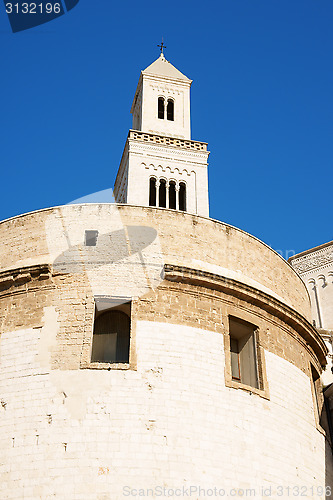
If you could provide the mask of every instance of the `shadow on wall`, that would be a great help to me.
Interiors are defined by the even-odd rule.
[[[333,383],[323,391],[324,403],[321,410],[319,418],[319,422],[320,426],[324,429],[326,433],[325,444],[325,492],[321,495],[325,498],[333,498],[333,410],[330,395],[333,389]]]
[[[53,266],[56,272],[72,274],[85,272],[87,270],[108,264],[112,264],[118,262],[135,254],[139,255],[140,260],[144,266],[145,258],[141,252],[154,242],[157,237],[157,232],[154,228],[143,226],[127,226],[122,229],[99,235],[98,231],[86,231],[85,240],[82,244],[71,246],[58,256],[54,261]]]
[[[332,450],[333,452],[331,445],[327,442],[329,441],[325,440],[325,492],[323,492],[323,497],[326,498],[333,498],[333,455]]]

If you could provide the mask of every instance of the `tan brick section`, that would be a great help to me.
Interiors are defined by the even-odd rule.
[[[324,363],[325,346],[313,327],[298,313],[282,302],[263,291],[259,291],[249,285],[227,277],[222,277],[196,268],[189,280],[188,268],[166,265],[164,269],[167,278],[155,292],[149,291],[135,303],[136,314],[132,313],[133,325],[136,319],[182,324],[223,333],[230,307],[246,311],[252,315],[251,321],[260,323],[260,342],[263,347],[294,364],[308,374],[308,356],[319,370]],[[8,331],[29,327],[37,328],[41,326],[45,307],[53,305],[58,313],[58,324],[57,345],[52,347],[53,369],[76,369],[89,366],[94,309],[91,285],[83,269],[73,275],[54,270],[52,263],[3,271],[0,275],[0,317],[1,331]],[[220,223],[167,210],[120,206],[121,221],[128,226],[138,224],[138,217],[157,228],[165,259],[174,258],[176,262],[183,261],[200,262],[202,268],[204,263],[201,259],[212,261],[213,254],[209,255],[208,237],[204,232],[215,231],[222,242],[216,245],[214,257],[215,262],[220,264],[218,258],[225,239],[229,248],[238,248],[232,240],[240,236],[241,241],[246,238],[251,245],[258,245],[261,252],[269,252],[276,260],[287,277],[288,273],[298,285],[298,289],[289,290],[291,297],[302,296],[301,304],[308,298],[303,283],[283,260],[259,241],[243,232]],[[0,229],[8,231],[7,240],[17,242],[13,256],[20,262],[28,262],[41,252],[41,259],[50,261],[50,250],[45,243],[46,237],[42,230],[50,210],[46,210],[0,223]],[[70,235],[71,213],[83,212],[88,219],[84,223],[88,229],[94,227],[89,218],[95,212],[109,214],[109,205],[87,206],[54,208],[57,219],[61,219]],[[185,270],[180,280],[190,282],[192,286],[175,282],[180,279],[174,269]],[[13,252],[3,252],[2,258],[9,267]],[[188,235],[187,244],[183,248],[179,227]],[[224,257],[232,263],[233,253],[224,252]],[[29,236],[38,226],[39,239]],[[269,277],[260,272],[259,276],[263,284]],[[253,263],[253,256],[247,251],[244,255]],[[168,233],[161,223],[166,216]],[[29,235],[23,243],[24,231],[29,228]],[[243,258],[237,263],[238,267],[246,264]],[[282,274],[282,270],[275,267],[273,273]],[[199,236],[206,239],[207,246],[203,245]],[[278,293],[278,280],[272,288]],[[173,221],[178,219],[178,226],[173,225]],[[133,350],[132,355],[134,361],[136,355]],[[205,226],[199,232],[200,225]],[[261,259],[259,251],[256,256]],[[20,233],[21,245],[18,239]]]
[[[320,363],[325,364],[325,346],[313,327],[306,325],[313,335],[312,346],[301,336],[307,332],[301,323],[298,331],[275,315],[268,312],[254,304],[251,295],[247,300],[233,297],[231,287],[228,293],[213,289],[205,287],[175,282],[167,272],[167,279],[155,290],[136,300],[132,309],[132,323],[137,320],[165,322],[176,324],[184,324],[225,334],[228,315],[238,316],[261,327],[260,342],[263,347],[294,364],[309,375],[308,362],[309,356],[320,372]],[[15,281],[8,278],[8,272],[0,274],[0,278],[6,285],[6,289],[0,292],[0,307],[1,331],[11,331],[27,327],[36,328],[43,326],[44,307],[54,306],[58,314],[58,323],[57,346],[53,352],[52,369],[79,369],[82,351],[86,364],[90,355],[94,313],[94,304],[89,285],[85,275],[52,275],[49,266],[41,266],[40,271],[35,265],[34,270],[35,276],[31,277],[31,268],[21,269],[9,277],[14,276]],[[25,276],[25,283],[18,281],[19,276]]]
[[[266,292],[278,297],[309,320],[311,319],[309,297],[305,286],[291,266],[279,255],[256,238],[241,230],[221,222],[172,210],[124,205],[118,205],[117,216],[124,226],[141,226],[153,228],[157,231],[164,258],[166,262],[223,275],[260,287]],[[80,238],[83,243],[85,229],[113,230],[110,221],[116,206],[108,204],[89,205],[72,205],[48,209],[16,217],[0,223],[0,269],[10,269],[30,265],[50,262],[50,246],[52,242],[48,241],[48,233],[53,235],[55,241],[67,232],[71,235],[80,229]]]

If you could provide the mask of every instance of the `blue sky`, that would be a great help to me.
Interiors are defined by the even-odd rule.
[[[211,153],[209,162],[210,216],[248,231],[278,250],[299,252],[332,239],[333,123],[333,56],[333,0],[269,0],[169,1],[113,2],[109,0],[82,0],[68,14],[42,26],[15,34],[11,33],[4,7],[0,5],[1,78],[1,186],[0,220],[22,213],[65,203],[97,191],[112,188],[131,120],[130,109],[140,72],[159,56],[157,45],[163,35],[167,46],[165,57],[192,80],[192,138],[208,142]]]

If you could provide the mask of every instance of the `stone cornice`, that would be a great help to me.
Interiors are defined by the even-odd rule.
[[[13,286],[20,286],[26,283],[30,282],[35,279],[46,280],[50,278],[52,274],[52,270],[50,264],[42,264],[38,265],[30,266],[8,270],[0,271],[0,292],[10,289]]]
[[[323,367],[326,365],[327,347],[315,328],[303,316],[293,309],[282,302],[266,293],[258,290],[251,286],[230,278],[228,278],[201,270],[168,264],[164,265],[164,278],[169,281],[199,286],[214,290],[221,291],[257,306],[283,321],[296,330],[313,350],[317,356],[320,363]]]
[[[129,140],[129,150],[132,155],[136,154],[154,158],[164,159],[168,161],[181,161],[194,164],[201,166],[207,167],[207,161],[209,154],[208,152],[190,151],[192,150],[179,149],[168,147],[159,147],[158,145],[142,143],[134,143]]]
[[[130,130],[128,135],[128,139],[142,142],[146,143],[155,144],[168,147],[170,146],[174,148],[181,149],[190,150],[194,152],[198,151],[202,152],[207,150],[207,143],[198,141],[188,140],[149,133],[144,132],[142,131]]]
[[[318,269],[324,266],[331,264],[333,265],[333,243],[331,242],[315,249],[309,250],[301,254],[290,258],[290,262],[296,271],[301,274],[311,270]]]
[[[182,78],[178,78],[174,76],[162,75],[155,74],[149,73],[145,73],[145,69],[141,74],[140,78],[147,80],[151,80],[152,82],[161,83],[165,85],[169,84],[178,85],[182,87],[187,86],[187,87],[191,87],[192,81],[186,77],[187,81]]]

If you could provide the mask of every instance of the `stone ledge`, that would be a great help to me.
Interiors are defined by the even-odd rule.
[[[80,369],[99,370],[109,370],[107,371],[116,370],[127,370],[134,369],[132,365],[129,363],[120,363],[88,362],[81,362]]]
[[[177,138],[159,135],[133,130],[129,131],[128,139],[133,140],[144,142],[152,143],[165,146],[169,146],[195,151],[207,151],[207,143],[196,141]]]
[[[29,282],[37,279],[41,280],[45,280],[49,279],[52,275],[52,270],[50,264],[43,264],[39,265],[30,266],[8,270],[0,272],[0,292],[8,289],[14,286],[19,286]]]

